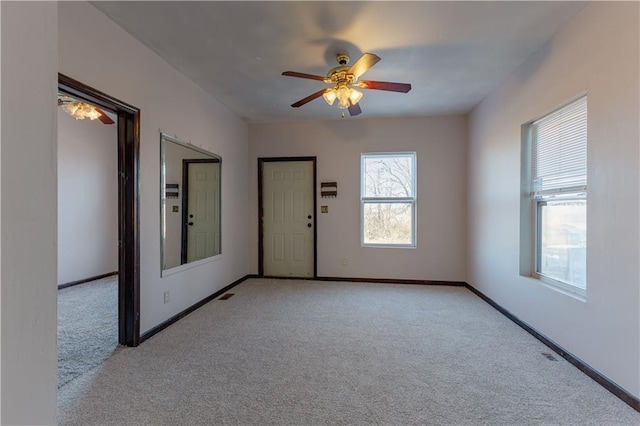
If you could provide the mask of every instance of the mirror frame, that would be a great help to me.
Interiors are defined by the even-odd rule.
[[[222,256],[222,204],[221,200],[222,196],[222,157],[219,155],[190,143],[185,143],[177,138],[161,131],[160,134],[160,261],[161,277],[174,274],[184,270],[214,261]],[[218,193],[220,194],[220,239],[219,243],[220,247],[220,253],[201,259],[186,263],[181,264],[170,268],[165,268],[165,256],[167,211],[166,204],[167,199],[166,194],[166,155],[165,144],[170,142],[191,150],[208,158],[214,159],[219,161],[220,172],[219,187]]]

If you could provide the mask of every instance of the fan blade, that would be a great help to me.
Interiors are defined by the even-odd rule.
[[[348,110],[351,117],[356,116],[362,113],[361,107],[360,107],[359,103],[357,104],[352,104],[350,100],[350,105],[348,108]]]
[[[403,83],[388,82],[372,81],[358,81],[355,85],[360,88],[364,89],[381,90],[397,92],[406,93],[412,89],[411,84]]]
[[[325,81],[326,77],[303,73],[291,71],[286,71],[281,74],[284,76],[296,77],[321,81]]]
[[[292,107],[296,108],[301,106],[321,96],[328,90],[330,89],[326,88],[318,91],[310,95],[291,105]]]
[[[98,118],[103,124],[114,124],[114,121],[106,114],[100,109],[96,107],[95,110],[101,114]]]
[[[364,53],[351,67],[347,72],[353,74],[357,78],[382,59],[374,54],[368,53]]]

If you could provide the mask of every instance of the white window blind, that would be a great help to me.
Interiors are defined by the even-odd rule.
[[[531,124],[532,157],[532,195],[537,196],[542,196],[546,194],[562,192],[578,192],[586,190],[587,180],[587,97],[583,96],[575,101],[553,112]]]

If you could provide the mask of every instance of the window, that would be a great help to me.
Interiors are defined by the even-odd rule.
[[[575,293],[584,294],[586,290],[586,266],[587,232],[586,212],[587,206],[587,97],[583,96],[567,105],[529,124],[531,148],[531,201],[534,207],[535,249],[535,274],[557,286]]]
[[[361,160],[361,208],[362,244],[365,246],[416,247],[415,219],[416,215],[416,153],[376,153],[374,154],[363,154]]]

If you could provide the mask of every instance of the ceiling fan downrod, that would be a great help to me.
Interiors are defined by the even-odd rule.
[[[336,54],[336,59],[339,65],[344,66],[348,64],[350,60],[350,59],[349,55],[345,53],[340,53]]]

